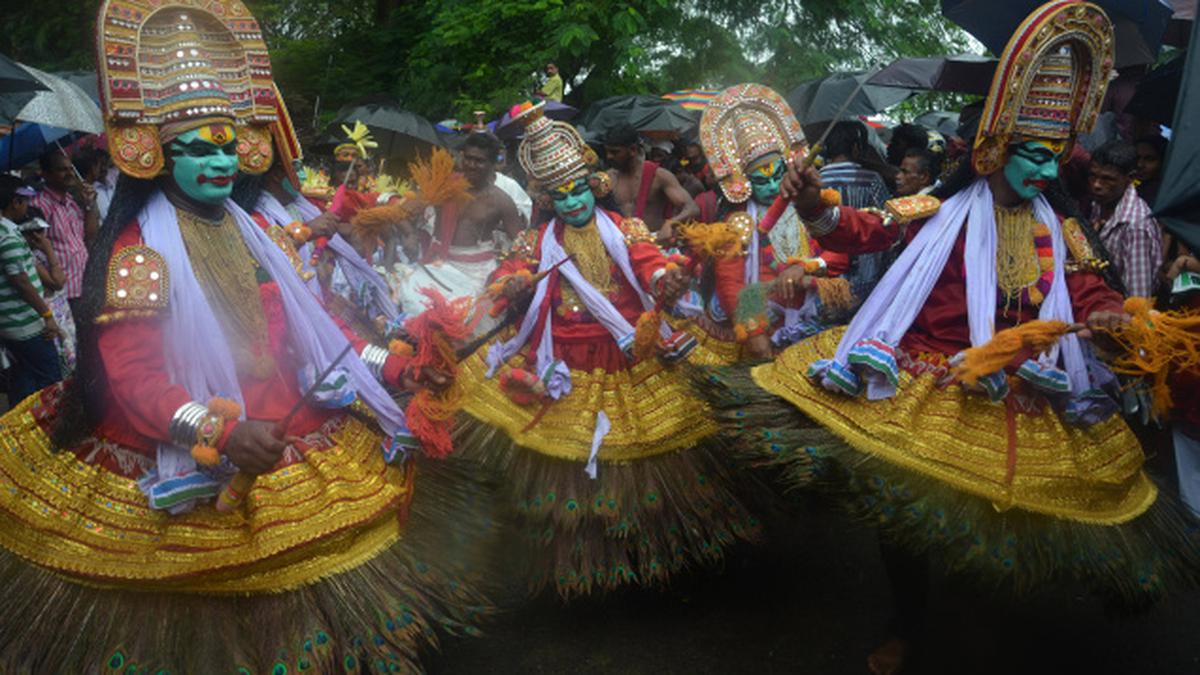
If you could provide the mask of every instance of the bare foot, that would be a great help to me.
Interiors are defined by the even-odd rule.
[[[872,675],[897,675],[902,672],[910,649],[909,642],[893,636],[874,650],[868,657],[867,665]]]

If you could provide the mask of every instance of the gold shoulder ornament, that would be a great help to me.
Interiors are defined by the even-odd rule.
[[[1101,270],[1108,266],[1108,261],[1101,260],[1096,254],[1084,230],[1084,226],[1077,218],[1067,218],[1062,221],[1061,229],[1070,257],[1066,264],[1066,269],[1070,272],[1086,270],[1097,271]]]
[[[109,263],[106,285],[106,308],[97,319],[97,323],[109,323],[126,318],[142,318],[154,316],[168,307],[169,277],[165,261],[159,253],[144,245],[136,245],[123,248],[113,253]]]
[[[641,242],[649,242],[653,243],[655,239],[642,219],[634,217],[623,218],[619,226],[624,236],[625,241],[627,245],[631,245]]]

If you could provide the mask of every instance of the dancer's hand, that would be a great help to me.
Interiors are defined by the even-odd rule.
[[[273,433],[273,425],[267,422],[247,420],[237,423],[221,450],[240,471],[249,475],[259,475],[270,471],[279,460],[289,443],[298,440],[293,438],[277,438]]]
[[[808,217],[819,213],[824,208],[821,199],[820,192],[823,186],[819,172],[813,167],[798,166],[794,163],[789,162],[780,186],[780,195],[784,198],[793,202],[797,213],[803,217]]]
[[[673,306],[687,289],[690,282],[689,275],[680,267],[668,267],[658,283],[657,298],[666,306]]]
[[[675,236],[678,229],[678,223],[673,220],[667,220],[662,225],[655,235],[657,245],[663,248],[669,248],[675,245]]]
[[[1078,333],[1081,338],[1094,340],[1100,335],[1105,335],[1129,323],[1131,319],[1130,315],[1123,312],[1100,311],[1091,313],[1087,319],[1085,329]]]
[[[501,292],[503,296],[511,302],[517,300],[531,289],[531,285],[532,277],[522,274],[512,274],[507,277]]]
[[[780,273],[776,280],[776,292],[780,301],[785,304],[790,303],[804,292],[806,274],[802,264],[793,264]]]
[[[454,379],[447,373],[430,367],[423,367],[416,369],[405,369],[401,376],[401,385],[405,390],[416,392],[424,389],[440,393],[452,385]]]

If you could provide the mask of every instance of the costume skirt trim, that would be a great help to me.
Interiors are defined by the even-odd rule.
[[[500,476],[506,498],[528,546],[529,588],[534,594],[551,584],[563,598],[613,590],[624,585],[660,586],[690,566],[719,563],[733,543],[759,539],[761,525],[740,496],[749,490],[729,467],[728,450],[712,437],[692,447],[633,461],[600,461],[594,481],[585,472],[583,462],[560,459],[517,444],[503,430],[463,414],[458,421],[455,443],[459,453],[493,469]]]
[[[486,377],[487,366],[484,357],[488,348],[483,347],[460,364],[459,377],[467,394],[463,409],[472,417],[503,430],[520,445],[548,457],[581,462],[589,460],[597,413],[603,409],[611,424],[600,451],[601,459],[613,462],[639,460],[691,447],[716,434],[717,428],[705,403],[693,394],[689,381],[678,369],[665,366],[655,359],[639,362],[627,369],[610,373],[571,370],[572,391],[556,401],[547,397],[529,405],[516,404],[499,385],[500,378],[511,369],[525,367],[525,355],[516,355],[490,379]]]
[[[365,450],[378,457],[378,433],[351,419],[334,434],[337,444],[299,464],[259,477],[243,514],[216,515],[209,506],[176,518],[153,512],[135,501],[133,481],[81,461],[71,452],[54,454],[31,412],[36,396],[0,419],[0,507],[5,525],[0,547],[0,670],[7,672],[287,672],[288,667],[309,672],[420,670],[419,650],[436,644],[436,628],[470,634],[489,607],[477,584],[494,537],[490,499],[466,470],[444,462],[427,462],[419,470],[386,468],[376,480]],[[354,476],[390,495],[385,499],[358,495],[376,507],[373,513],[342,507],[339,498],[355,502]],[[271,542],[287,528],[297,531],[289,546],[275,547]],[[326,461],[346,469],[340,480],[332,480]]]
[[[724,427],[730,434],[739,455],[753,465],[768,468],[783,488],[814,490],[834,496],[849,512],[911,550],[931,553],[950,568],[1023,593],[1059,580],[1078,580],[1100,594],[1130,604],[1141,604],[1170,591],[1193,587],[1200,578],[1200,542],[1177,505],[1165,497],[1141,510],[1141,516],[1115,524],[1097,524],[1017,508],[999,509],[992,500],[853,445],[821,424],[828,420],[810,418],[790,402],[759,387],[747,367],[710,368],[700,380]]]
[[[832,357],[844,328],[824,332],[783,352],[775,361],[752,370],[754,384],[780,397],[860,451],[990,501],[1000,510],[1015,508],[1088,523],[1119,524],[1139,516],[1153,503],[1158,491],[1141,470],[1144,457],[1137,439],[1119,415],[1087,427],[1069,426],[1040,396],[1013,391],[1004,402],[993,403],[985,396],[968,392],[957,384],[944,384],[932,373],[900,372],[896,395],[876,401],[829,391],[806,376],[808,367],[818,360]]]

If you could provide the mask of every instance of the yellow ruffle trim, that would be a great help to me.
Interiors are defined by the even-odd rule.
[[[352,417],[332,435],[335,447],[308,452],[305,461],[259,477],[242,510],[222,516],[210,504],[178,517],[150,509],[136,482],[80,461],[70,452],[52,453],[49,440],[30,414],[35,395],[0,419],[0,545],[31,562],[89,586],[208,594],[281,592],[303,586],[366,562],[401,537],[404,524],[397,514],[412,493],[412,475],[382,462],[379,434]]]
[[[997,509],[1016,508],[1087,523],[1110,524],[1126,523],[1146,511],[1157,497],[1157,489],[1141,470],[1144,458],[1139,442],[1119,415],[1085,429],[1067,425],[1048,407],[1039,415],[1016,414],[1016,463],[1012,482],[1008,485],[1008,441],[1005,403],[990,403],[985,396],[969,393],[956,384],[939,389],[932,373],[915,377],[902,370],[896,397],[877,401],[830,392],[804,376],[811,363],[822,358],[832,358],[844,327],[819,334],[786,350],[774,362],[752,369],[753,380],[761,387],[786,400],[855,447],[901,467],[925,475],[993,502]]]
[[[544,455],[572,461],[586,462],[590,452],[596,413],[603,409],[611,422],[611,428],[599,451],[599,459],[609,463],[639,460],[690,447],[718,432],[710,407],[692,394],[688,379],[682,371],[663,366],[656,358],[640,362],[629,369],[615,373],[571,371],[572,393],[544,407],[541,403],[522,407],[512,401],[498,386],[501,373],[515,367],[526,367],[523,355],[516,355],[490,379],[485,378],[487,367],[484,358],[488,347],[483,347],[460,364],[459,378],[467,392],[464,410],[476,419],[502,430],[517,444]],[[540,419],[530,428],[530,424],[540,415]]]

